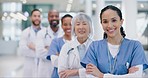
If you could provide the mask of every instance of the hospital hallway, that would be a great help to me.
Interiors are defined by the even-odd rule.
[[[110,5],[114,6],[120,9],[122,13],[123,22],[122,26],[126,35],[125,39],[126,38],[139,41],[142,46],[143,46],[147,60],[148,60],[148,0],[0,0],[0,78],[23,78],[23,63],[24,57],[20,54],[25,55],[22,51],[19,51],[19,47],[22,47],[21,43],[21,40],[25,39],[27,43],[34,42],[36,41],[32,39],[33,34],[32,36],[31,32],[32,33],[31,29],[34,22],[32,18],[31,17],[33,12],[32,11],[36,9],[40,11],[40,22],[39,20],[40,25],[44,27],[49,27],[50,29],[51,24],[49,20],[49,14],[50,10],[57,10],[59,14],[55,17],[59,17],[59,21],[57,20],[53,20],[53,23],[54,22],[58,21],[58,25],[53,27],[59,27],[59,29],[62,29],[62,23],[61,19],[64,15],[69,14],[74,17],[79,13],[83,13],[91,17],[92,25],[92,30],[89,32],[93,31],[93,40],[99,40],[103,39],[104,32],[102,22],[100,19],[101,13],[100,13],[103,7]],[[41,35],[45,38],[48,35],[47,39],[48,38],[52,37],[48,33],[48,28],[46,30],[46,34]],[[30,28],[28,32],[26,33],[25,34],[26,39],[23,35],[22,37],[23,32],[26,28]],[[145,77],[143,78],[148,78],[148,69],[144,71],[145,73]],[[111,27],[109,31],[114,31],[114,25],[110,25],[113,29]],[[26,52],[26,56],[29,56],[30,51],[22,50]],[[45,39],[45,40],[44,44],[49,45],[48,42],[50,42],[50,39],[49,41]],[[127,65],[123,65],[126,70]],[[57,35],[57,33],[53,33],[53,35]],[[110,72],[111,70],[111,62],[110,64]],[[137,59],[136,62],[140,62]],[[45,73],[41,70],[41,73]],[[88,36],[90,37],[91,32]],[[41,48],[42,47],[38,47],[37,49]],[[110,61],[109,58],[108,56],[108,60]],[[25,46],[27,45],[23,45],[23,47]],[[66,41],[67,43],[67,40],[63,40]],[[36,58],[35,61],[33,60],[35,62],[36,62]],[[130,51],[129,48],[128,51]],[[74,28],[76,27],[71,27]],[[74,30],[76,29],[71,29]],[[35,57],[37,56],[36,54]],[[46,69],[45,65],[44,66]],[[120,73],[120,68],[119,71]]]
[[[23,58],[21,56],[11,55],[0,55],[0,78],[2,77],[3,78],[8,78],[12,77],[17,78],[15,77],[23,78],[22,74],[23,76],[22,72],[23,74]],[[148,68],[145,72],[145,74],[146,74],[144,78],[147,78],[148,76]],[[145,53],[148,60],[148,51],[145,51]]]

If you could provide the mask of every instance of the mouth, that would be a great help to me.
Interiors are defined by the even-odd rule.
[[[34,25],[39,25],[40,23],[40,21],[38,20],[36,20],[32,22]]]
[[[85,32],[85,30],[79,30],[78,31],[80,34],[84,34]]]
[[[116,29],[116,28],[112,29],[107,29],[108,34],[109,33],[113,33]]]
[[[66,30],[67,33],[71,33],[71,30]]]

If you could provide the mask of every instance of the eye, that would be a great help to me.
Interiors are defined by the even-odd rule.
[[[67,26],[67,23],[64,23],[64,26]]]
[[[40,15],[37,16],[40,17]]]
[[[87,23],[83,23],[83,25],[87,25]]]
[[[60,16],[56,15],[55,17],[58,18]]]
[[[113,18],[112,22],[116,22],[118,20],[114,19]]]
[[[76,23],[76,25],[80,25],[80,23]]]
[[[108,21],[107,20],[103,20],[103,23],[108,23]]]
[[[49,17],[52,18],[53,18],[53,14],[52,16]]]

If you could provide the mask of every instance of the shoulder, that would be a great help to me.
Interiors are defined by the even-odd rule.
[[[24,29],[23,32],[27,32],[31,30],[31,27],[28,27]]]
[[[46,27],[42,27],[42,28],[38,33],[46,32],[47,27],[46,29]]]
[[[22,31],[22,35],[27,35],[31,32],[31,28],[29,27],[26,28]]]
[[[137,40],[133,40],[125,38],[124,37],[124,41],[130,45],[132,45],[137,46],[142,44]]]
[[[71,48],[75,48],[72,46],[74,45],[73,42],[75,41],[72,41],[68,42],[64,44],[63,43],[62,49],[63,47],[66,51],[67,50]]]
[[[92,41],[92,44],[95,45],[101,45],[105,43],[107,41],[104,39],[102,40],[98,40]]]
[[[67,54],[70,49],[72,49],[72,46],[71,48],[70,43],[65,43],[62,47],[60,55],[61,54]]]
[[[59,42],[63,40],[63,37],[58,37],[60,38],[55,38],[51,41]]]
[[[45,27],[41,27],[43,28],[39,31],[38,31],[37,35],[41,36],[40,37],[45,35],[46,33],[46,28]]]

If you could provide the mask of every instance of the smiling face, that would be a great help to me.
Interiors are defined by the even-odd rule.
[[[48,15],[48,19],[50,26],[55,27],[59,24],[59,18],[60,20],[59,16],[59,12],[55,10],[50,10],[52,11],[49,11]]]
[[[34,26],[39,26],[41,22],[41,13],[38,11],[34,11],[31,16],[31,19]]]
[[[106,33],[108,37],[114,37],[120,35],[121,35],[120,30],[120,28],[123,22],[123,19],[120,18],[116,11],[109,9],[107,9],[107,10],[103,12],[101,17],[102,17],[101,19],[101,23],[103,27],[103,28]]]
[[[72,18],[70,17],[66,17],[64,18],[63,19],[62,24],[62,28],[65,33],[65,35],[70,36],[71,34],[71,22]]]
[[[75,28],[74,29],[75,33],[78,38],[87,38],[89,34],[90,30],[89,25],[87,21],[83,20],[76,19],[74,26]]]

